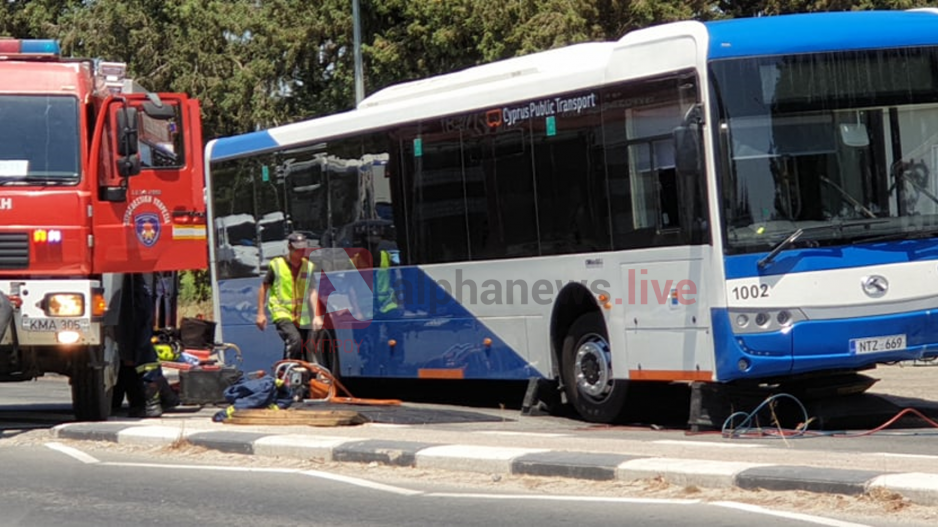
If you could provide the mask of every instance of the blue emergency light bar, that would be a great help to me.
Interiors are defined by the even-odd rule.
[[[11,58],[38,58],[59,57],[61,52],[58,41],[47,39],[35,39],[31,40],[9,39],[0,39],[0,58],[10,59]]]

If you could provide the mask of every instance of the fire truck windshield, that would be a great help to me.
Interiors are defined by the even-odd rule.
[[[80,171],[79,103],[76,97],[57,95],[0,95],[0,185],[13,184],[19,181],[25,183],[39,182],[58,183],[77,181]]]

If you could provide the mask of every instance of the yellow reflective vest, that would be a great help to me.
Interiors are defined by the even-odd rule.
[[[385,250],[381,250],[379,266],[376,275],[375,291],[379,309],[383,313],[387,313],[394,310],[398,307],[393,289],[391,283],[391,278],[389,270],[391,263],[390,254]]]
[[[277,257],[272,259],[269,265],[273,272],[274,281],[270,290],[268,301],[268,308],[274,322],[281,320],[292,320],[301,327],[306,327],[310,326],[309,281],[313,274],[314,266],[308,259],[304,258],[301,262],[299,276],[294,277],[290,266],[285,257]]]

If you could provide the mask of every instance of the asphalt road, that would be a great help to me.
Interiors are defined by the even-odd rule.
[[[129,523],[175,525],[206,525],[256,522],[266,525],[391,525],[402,524],[463,525],[520,523],[565,524],[621,523],[626,518],[630,525],[750,525],[755,521],[769,525],[896,526],[934,525],[938,518],[936,509],[914,508],[886,499],[883,503],[781,493],[763,493],[759,496],[717,492],[687,495],[680,492],[655,492],[653,488],[627,489],[567,481],[507,486],[508,481],[485,482],[451,473],[435,475],[404,470],[378,471],[378,467],[328,466],[283,467],[241,455],[225,456],[203,452],[156,452],[113,445],[77,442],[58,452],[46,444],[54,441],[45,429],[71,420],[68,383],[64,379],[46,378],[35,382],[0,384],[0,525],[125,525]],[[579,421],[551,416],[517,419],[517,410],[485,409],[452,406],[437,410],[438,414],[498,416],[502,421],[438,422],[433,430],[462,432],[507,424],[532,437],[562,433],[590,444],[611,438],[637,440],[659,449],[666,441],[700,442],[701,448],[713,448],[713,436],[688,436],[679,430],[661,430],[646,424],[634,427],[595,427]],[[859,455],[870,452],[921,453],[920,459],[934,458],[934,428],[914,428],[849,438],[819,437],[790,442],[791,448],[850,452]],[[899,375],[881,385],[888,391],[924,404],[933,390],[932,376],[938,375],[938,368],[891,369]],[[168,414],[186,420],[206,420],[215,409],[206,408],[188,415]],[[735,445],[780,445],[778,440],[746,439]],[[86,463],[68,447],[87,451],[98,462]],[[188,467],[208,464],[218,466],[193,469]]]
[[[569,525],[676,525],[750,527],[756,522],[763,527],[818,525],[849,527],[884,523],[858,523],[793,512],[778,511],[734,502],[705,502],[694,499],[649,499],[620,497],[569,495],[529,491],[496,492],[480,486],[408,479],[389,483],[318,469],[236,466],[136,453],[97,451],[90,453],[58,443],[5,446],[0,442],[0,465],[3,469],[0,497],[0,526],[72,526],[189,525],[208,526],[253,525],[276,526],[301,525],[361,526],[416,525],[486,526],[511,524],[518,526]]]

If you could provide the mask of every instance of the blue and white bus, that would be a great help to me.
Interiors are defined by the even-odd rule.
[[[938,239],[938,157],[938,9],[888,12],[844,12],[666,24],[631,32],[615,42],[579,44],[390,87],[365,98],[353,111],[209,142],[206,155],[213,217],[284,215],[289,230],[302,231],[324,248],[360,248],[373,254],[373,300],[366,324],[333,324],[329,362],[343,378],[540,379],[556,381],[583,419],[608,423],[625,407],[630,382],[781,383],[809,378],[819,386],[841,374],[938,354]],[[241,345],[247,363],[263,369],[282,356],[282,345],[275,332],[254,327],[260,267],[224,265],[212,252],[216,313],[224,339]],[[334,284],[336,300],[356,319],[363,317]],[[374,248],[380,242],[394,249],[394,258],[380,260]]]

